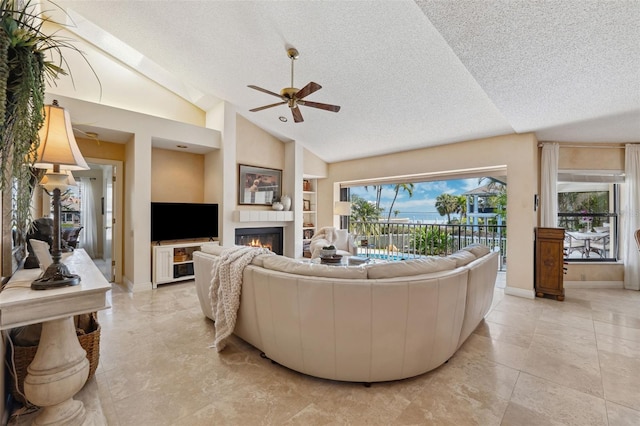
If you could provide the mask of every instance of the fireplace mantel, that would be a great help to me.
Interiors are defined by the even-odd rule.
[[[294,220],[293,211],[260,210],[236,210],[236,222],[289,222]]]

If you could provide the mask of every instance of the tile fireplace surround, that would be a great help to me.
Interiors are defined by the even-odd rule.
[[[261,227],[257,228],[235,228],[235,244],[268,248],[275,253],[281,255],[283,254],[283,227]]]

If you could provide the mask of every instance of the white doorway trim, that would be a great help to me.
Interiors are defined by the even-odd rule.
[[[114,222],[112,226],[112,252],[111,256],[115,263],[113,270],[113,277],[115,283],[121,284],[123,277],[123,238],[122,234],[123,224],[123,170],[123,162],[119,160],[112,160],[89,157],[85,157],[86,162],[101,165],[109,165],[113,166],[113,176],[115,177],[114,186],[114,198],[113,202],[114,208],[113,214]]]

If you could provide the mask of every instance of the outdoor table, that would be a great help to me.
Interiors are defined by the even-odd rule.
[[[590,231],[586,232],[568,231],[567,234],[576,239],[585,241],[585,256],[588,258],[590,255],[591,247],[591,241],[600,239],[605,237],[609,235],[609,232],[592,232]]]

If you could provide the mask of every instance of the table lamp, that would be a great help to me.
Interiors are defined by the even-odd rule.
[[[351,202],[345,201],[336,201],[334,205],[334,213],[335,215],[346,216],[350,216],[351,214]]]
[[[53,245],[51,253],[53,262],[46,270],[42,276],[32,282],[31,288],[35,290],[43,290],[80,284],[80,277],[70,273],[67,267],[61,261],[60,226],[60,194],[75,182],[70,172],[72,170],[88,170],[88,166],[81,154],[73,134],[69,113],[54,100],[52,105],[45,105],[45,121],[39,132],[40,143],[36,155],[35,168],[48,169],[40,184],[45,190],[52,194],[53,212]]]
[[[351,202],[347,201],[336,201],[334,204],[334,214],[340,216],[340,228],[347,228],[348,224],[347,217],[351,215]]]

